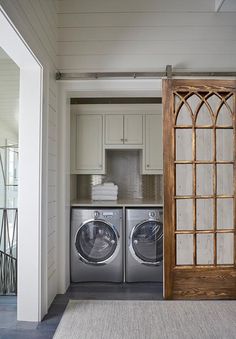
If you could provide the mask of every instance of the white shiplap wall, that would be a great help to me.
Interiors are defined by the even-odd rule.
[[[19,80],[20,72],[18,66],[9,58],[0,58],[0,146],[5,145],[5,139],[9,139],[10,142],[18,143],[18,125],[19,103]]]
[[[60,71],[77,71],[81,72],[98,71],[147,71],[164,70],[167,64],[172,64],[175,69],[198,70],[236,70],[236,46],[235,42],[236,30],[236,12],[228,13],[215,13],[215,0],[209,0],[129,0],[58,0],[58,63]]]
[[[53,0],[0,0],[0,4],[3,8],[43,66],[44,78],[44,113],[44,121],[43,125],[44,131],[43,135],[46,136],[44,143],[44,163],[47,163],[44,169],[43,175],[45,187],[47,194],[46,202],[44,202],[45,215],[43,225],[44,230],[47,234],[47,262],[48,270],[47,277],[48,281],[47,288],[47,303],[49,307],[57,292],[56,257],[57,244],[56,223],[56,213],[57,171],[57,158],[57,87],[55,79],[56,66],[57,40],[57,2]]]

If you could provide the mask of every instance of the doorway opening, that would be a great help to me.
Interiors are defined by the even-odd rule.
[[[112,98],[103,98],[72,98],[71,103],[70,145],[71,163],[71,212],[70,273],[73,293],[83,298],[83,291],[87,292],[94,288],[97,292],[96,298],[102,298],[103,290],[109,287],[110,295],[114,298],[158,299],[162,298],[163,267],[163,225],[162,218],[163,214],[162,163],[162,125],[161,98]],[[153,152],[153,144],[157,144],[159,149]]]
[[[3,213],[4,226],[5,254],[2,262],[5,282],[4,293],[12,292],[17,294],[17,320],[26,321],[41,321],[44,296],[42,292],[45,272],[42,267],[42,248],[43,244],[41,240],[42,234],[41,226],[42,214],[41,202],[42,190],[42,101],[42,67],[1,6],[0,9],[0,45],[3,55],[7,56],[17,65],[19,77],[18,81],[19,93],[19,138],[5,137],[1,151],[1,167],[2,179],[4,183],[4,188],[2,194],[5,206],[11,206],[11,214],[15,211],[15,215],[10,216],[10,212],[4,206]],[[18,197],[14,196],[18,184],[17,175],[18,171],[19,167],[19,176]],[[16,221],[18,221],[18,233],[15,229]],[[19,166],[17,166],[17,154],[19,154]],[[6,69],[6,78],[11,75]],[[17,254],[17,268],[14,260]],[[15,207],[17,200],[17,213]],[[16,233],[18,241],[16,246]],[[11,113],[13,114],[13,107]]]
[[[98,81],[80,82],[77,81],[72,84],[63,84],[60,87],[66,98],[66,102],[62,99],[61,110],[61,114],[63,114],[61,121],[64,131],[63,136],[67,151],[65,155],[67,160],[64,159],[61,169],[63,173],[66,163],[66,186],[61,185],[61,189],[66,191],[67,200],[66,205],[66,210],[60,209],[61,211],[66,213],[60,218],[61,222],[65,218],[68,225],[68,217],[70,214],[70,198],[73,199],[78,193],[83,196],[88,198],[91,192],[88,192],[91,188],[90,176],[94,183],[100,184],[100,179],[104,179],[104,173],[101,173],[101,168],[104,163],[94,163],[98,159],[93,158],[91,164],[98,173],[91,176],[89,173],[72,173],[72,176],[70,177],[71,172],[69,155],[71,147],[70,146],[71,141],[70,136],[73,140],[73,129],[74,123],[70,123],[71,109],[70,103],[74,106],[79,105],[84,106],[84,110],[88,110],[88,106],[93,107],[94,112],[90,112],[92,116],[97,115],[95,119],[100,126],[104,133],[106,133],[106,122],[105,116],[100,117],[104,113],[94,106],[107,106],[105,107],[99,107],[106,110],[104,112],[111,108],[110,106],[122,105],[120,113],[124,110],[124,106],[130,110],[134,110],[126,113],[136,120],[130,119],[140,126],[142,119],[145,119],[145,113],[139,112],[141,115],[136,114],[141,107],[145,105],[153,106],[153,112],[155,116],[156,109],[154,106],[158,104],[156,101],[161,95],[159,89],[161,85],[161,80],[139,82],[133,81]],[[158,283],[154,282],[149,283],[140,281],[139,280],[127,283],[124,277],[122,282],[113,284],[108,282],[104,283],[103,282],[75,283],[70,284],[71,280],[70,269],[70,259],[68,255],[71,249],[70,245],[71,241],[69,237],[68,230],[64,230],[64,225],[62,225],[60,238],[62,239],[66,237],[69,241],[64,244],[60,243],[60,246],[64,247],[67,265],[65,267],[65,275],[60,282],[62,288],[66,290],[62,291],[63,294],[68,289],[67,296],[72,293],[80,298],[85,298],[92,294],[94,296],[99,299],[103,296],[104,297],[106,289],[109,291],[106,298],[120,298],[135,299],[151,298],[162,299],[162,283],[157,286]],[[108,168],[109,177],[114,179],[114,175],[117,176],[118,183],[120,187],[120,194],[124,195],[128,192],[130,197],[134,198],[134,192],[128,191],[126,186],[123,192],[122,189],[122,185],[118,178],[116,171],[114,173],[114,168],[123,170],[123,164],[128,163],[135,167],[138,179],[142,178],[141,175],[141,171],[146,171],[144,179],[145,181],[149,177],[147,172],[150,168],[144,166],[140,166],[140,160],[143,159],[143,140],[140,139],[141,134],[139,133],[139,136],[135,137],[135,145],[132,146],[123,144],[116,147],[107,145],[104,148],[105,152],[101,154],[101,159],[105,161]],[[153,173],[151,173],[150,178],[156,179],[161,187],[161,180],[158,180],[161,173],[156,174],[153,169]],[[84,119],[85,114],[82,113],[83,117],[78,119],[78,122],[90,125],[90,119]],[[125,228],[124,226],[123,239],[123,255],[127,247],[125,240]],[[125,224],[126,208],[123,206],[115,206],[117,207],[121,207],[123,214],[123,220]],[[145,103],[135,102],[136,97],[139,99],[145,96]],[[124,100],[124,92],[126,87],[129,87],[125,94],[125,103],[119,103],[119,99]],[[138,189],[135,196],[136,196],[138,200],[140,193],[142,196],[142,189]],[[93,206],[97,207],[96,213],[97,211],[98,213],[99,202],[95,202]],[[144,181],[143,186],[147,186],[152,183]],[[143,211],[143,204],[138,206],[142,213]],[[113,112],[115,116],[120,115],[118,111]],[[149,192],[151,194],[156,197],[157,196],[156,192]],[[150,227],[155,226],[151,221],[147,226],[150,225]],[[143,90],[145,87],[145,83],[148,83],[147,90]],[[123,116],[123,122],[119,125],[124,127],[124,118]],[[82,166],[81,170],[85,172],[86,168]],[[111,243],[115,243],[115,239],[111,239]],[[91,293],[94,288],[96,293]],[[59,96],[63,99],[63,93]],[[79,176],[76,181],[75,175]],[[113,207],[109,206],[110,212]],[[80,185],[79,193],[78,190],[78,185]],[[125,254],[122,259],[125,261]],[[129,102],[130,98],[134,102]],[[97,104],[96,100],[101,100]],[[139,132],[143,131],[140,127]],[[141,232],[138,236],[142,237]],[[81,159],[86,161],[90,159]],[[81,165],[80,161],[76,163]],[[143,267],[146,265],[139,264]],[[72,86],[74,90],[70,90]],[[96,90],[92,89],[96,86]],[[103,203],[103,207],[107,205]],[[64,236],[61,235],[65,231]],[[115,258],[113,262],[114,264],[116,259]],[[88,101],[91,99],[92,103]],[[118,167],[116,163],[118,160]],[[132,180],[131,176],[128,177]],[[86,182],[88,185],[85,187]],[[83,90],[79,90],[83,87]],[[148,102],[149,98],[151,102]]]
[[[0,137],[0,283],[0,295],[17,295],[17,242],[18,220],[18,205],[17,201],[18,189],[18,132],[19,110],[19,91],[20,69],[0,47]]]

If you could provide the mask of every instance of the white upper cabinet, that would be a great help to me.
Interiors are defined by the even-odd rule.
[[[118,145],[123,144],[123,138],[124,140],[123,133],[123,115],[118,114],[110,115],[109,114],[105,116],[105,144],[114,145]]]
[[[143,144],[143,116],[141,115],[134,115],[128,114],[124,116],[124,143],[127,144],[134,144],[132,145],[139,144]]]
[[[136,114],[107,114],[105,117],[105,145],[143,145],[143,116]]]
[[[143,162],[143,174],[163,174],[163,154],[162,131],[162,114],[147,114],[145,117],[145,142]]]
[[[159,105],[123,107],[120,105],[80,105],[77,109],[73,108],[71,115],[71,174],[105,174],[106,170],[105,163],[105,151],[109,149],[137,149],[141,150],[141,174],[163,174],[162,119],[162,106]]]
[[[104,169],[103,138],[103,115],[97,115],[75,114],[72,119],[71,138],[71,159],[72,173],[81,174],[100,174],[104,173]]]

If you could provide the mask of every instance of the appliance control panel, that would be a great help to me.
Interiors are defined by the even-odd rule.
[[[122,218],[122,213],[119,212],[121,211],[111,210],[96,210],[92,212],[92,218],[97,219],[102,219],[113,220],[114,217],[118,217],[120,214]]]
[[[110,211],[107,211],[102,213],[104,217],[109,217],[114,215],[114,212]]]

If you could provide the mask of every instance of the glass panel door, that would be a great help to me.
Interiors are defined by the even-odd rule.
[[[236,282],[235,257],[235,229],[236,211],[235,196],[236,168],[235,164],[236,144],[236,133],[235,129],[236,117],[235,113],[236,105],[236,85],[235,81],[205,80],[165,80],[164,85],[164,154],[165,166],[164,170],[165,190],[165,245],[166,265],[167,295],[187,298],[199,295],[206,298],[231,297],[236,294],[236,284],[233,289],[232,281]],[[215,291],[212,286],[213,280],[212,276],[216,278]],[[224,285],[224,291],[219,291]]]
[[[176,121],[180,120],[177,116],[181,115],[182,126],[176,125],[175,130],[175,184],[176,196],[175,200],[176,216],[176,234],[178,238],[176,242],[176,265],[214,265],[226,263],[222,258],[222,254],[217,254],[217,250],[223,252],[227,250],[231,255],[231,259],[227,263],[232,263],[233,251],[232,237],[235,230],[231,221],[229,228],[222,228],[222,213],[231,215],[232,221],[232,209],[227,201],[231,201],[234,196],[234,181],[233,172],[234,156],[233,103],[232,99],[233,93],[206,91],[200,93],[194,92],[176,92],[173,96],[181,100],[182,106],[175,107],[176,111]],[[179,225],[181,218],[185,214],[184,220],[187,221],[193,214],[193,221],[184,226],[185,222]],[[184,199],[183,205],[188,208],[185,212],[180,210],[181,199]],[[193,261],[189,260],[191,256],[187,249],[193,249]],[[190,244],[190,238],[193,242],[192,248]],[[217,211],[218,205],[221,209]]]

